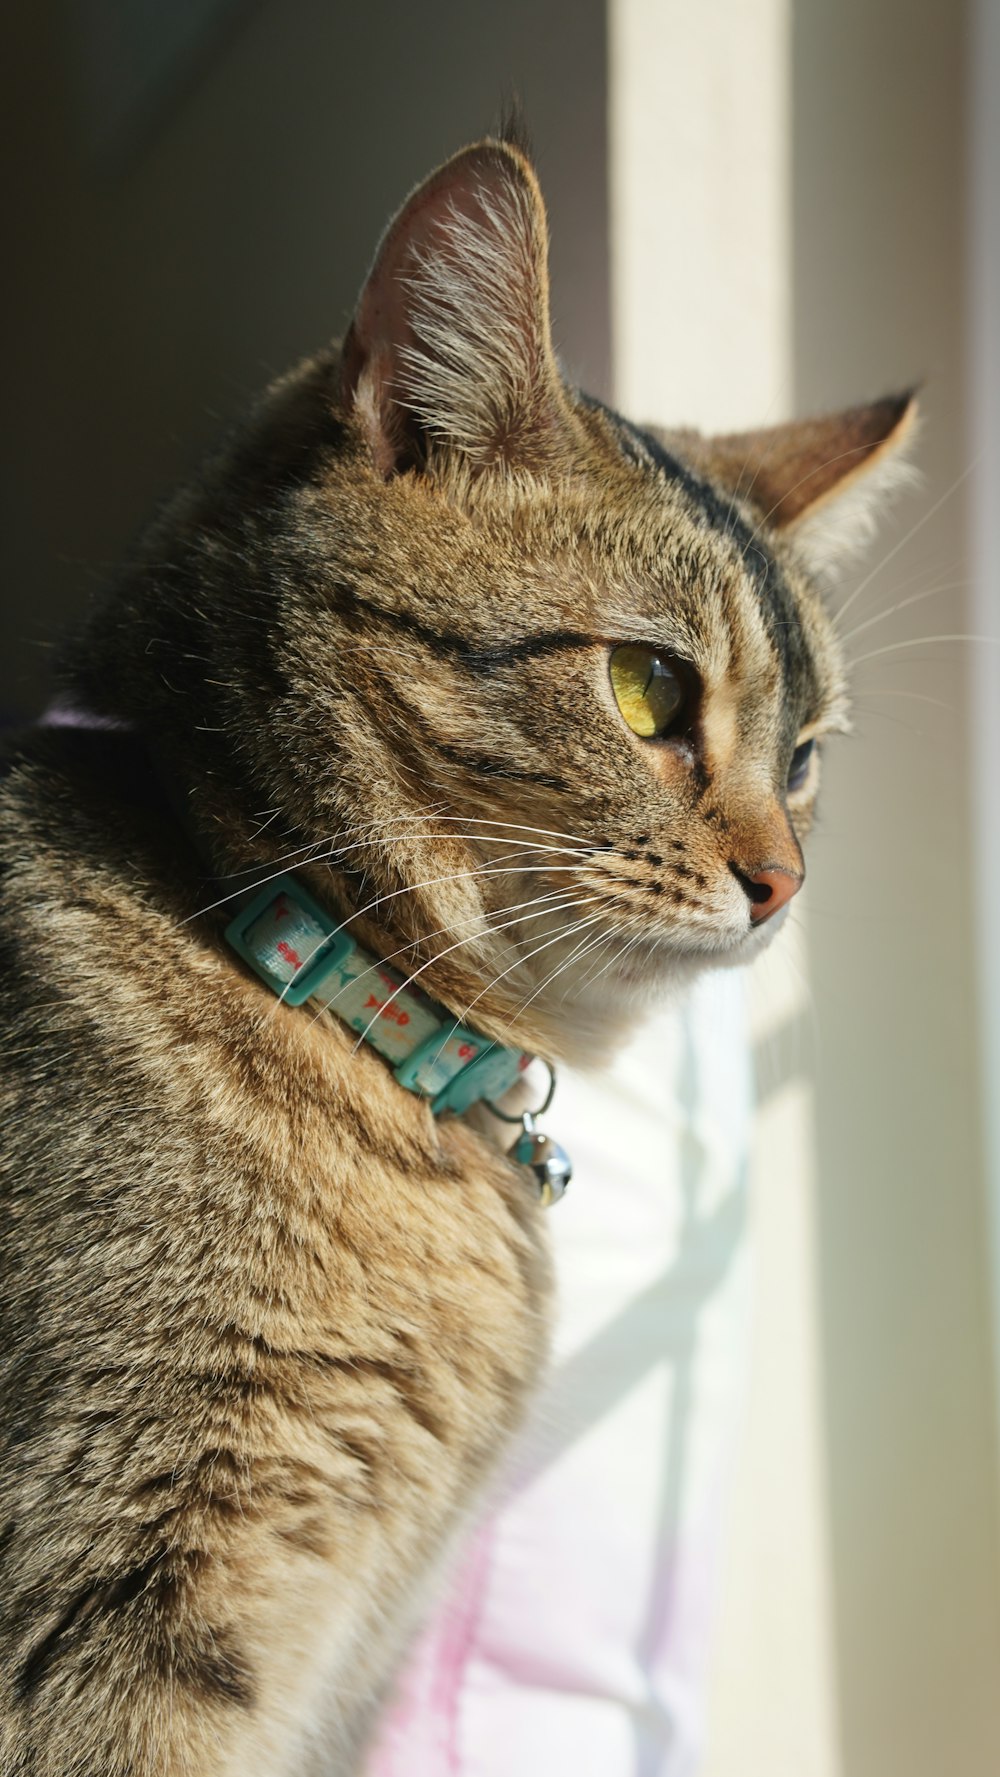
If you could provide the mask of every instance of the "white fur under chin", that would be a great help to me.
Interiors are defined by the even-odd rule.
[[[548,1016],[555,1038],[553,1053],[569,1064],[585,1068],[605,1065],[638,1023],[672,1005],[677,1005],[699,977],[708,972],[744,967],[756,960],[775,938],[791,910],[786,906],[760,925],[748,925],[740,935],[718,934],[712,949],[678,949],[675,941],[651,939],[640,947],[633,948],[625,959],[588,978],[587,962],[581,963],[575,980],[572,967],[559,977],[552,1006],[545,1006],[541,995],[538,1004]]]

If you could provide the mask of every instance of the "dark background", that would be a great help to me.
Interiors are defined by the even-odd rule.
[[[34,714],[47,692],[52,640],[107,576],[155,501],[195,464],[215,435],[273,375],[344,329],[381,229],[415,182],[453,151],[490,131],[510,97],[519,97],[534,141],[553,228],[553,306],[560,348],[571,373],[603,396],[610,388],[605,8],[594,0],[508,0],[504,5],[368,3],[353,7],[316,0],[215,4],[210,0],[95,0],[69,7],[33,0],[5,14],[1,107],[8,143],[3,336],[8,343],[4,385],[0,711],[14,719]]]

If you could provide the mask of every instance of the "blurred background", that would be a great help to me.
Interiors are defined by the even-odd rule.
[[[994,507],[1000,472],[1000,8],[996,0],[513,0],[502,6],[308,0],[39,0],[4,10],[2,72],[7,168],[0,711],[8,722],[31,718],[46,701],[54,641],[106,579],[151,507],[270,376],[344,327],[380,227],[417,177],[488,127],[515,90],[531,126],[550,212],[556,337],[569,374],[640,419],[730,428],[836,406],[924,380],[921,489],[900,502],[863,569],[835,590],[855,666],[856,735],[831,749],[803,919],[754,983],[759,1122],[754,1190],[757,1296],[750,1401],[732,1476],[735,1512],[719,1606],[706,1777],[984,1777],[1000,1768],[1000,1565],[997,1444],[1000,1271],[1000,954],[993,887],[1000,877],[1000,555]]]

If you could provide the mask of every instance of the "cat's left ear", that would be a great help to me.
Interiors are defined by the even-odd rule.
[[[414,461],[425,439],[461,454],[478,467],[499,463],[533,467],[549,459],[567,417],[550,337],[546,216],[537,180],[526,155],[509,143],[489,140],[458,153],[414,191],[383,236],[342,349],[342,396],[368,435],[376,465],[386,476]]]
[[[705,464],[713,476],[753,507],[768,526],[795,540],[815,573],[841,566],[868,543],[890,495],[914,478],[905,453],[915,436],[917,417],[916,393],[911,391],[821,418],[793,422],[760,431],[726,435],[705,440]]]

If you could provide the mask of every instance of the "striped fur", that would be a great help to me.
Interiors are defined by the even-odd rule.
[[[352,1771],[443,1551],[522,1412],[545,1351],[547,1267],[540,1217],[524,1178],[475,1119],[435,1121],[334,1018],[278,1006],[224,948],[225,903],[251,867],[294,868],[359,937],[484,1031],[552,1057],[600,1061],[638,1005],[708,964],[748,960],[772,929],[752,928],[741,871],[799,868],[817,782],[784,792],[794,746],[846,724],[844,665],[812,576],[808,522],[889,459],[909,423],[909,400],[740,442],[644,432],[564,383],[549,340],[544,209],[530,165],[514,146],[489,141],[460,155],[415,192],[384,238],[346,341],[294,370],[155,525],[83,637],[67,689],[113,726],[24,736],[2,784],[5,1254],[0,1356],[5,1443],[0,1472],[0,1777],[266,1777]],[[609,650],[623,640],[655,644],[686,664],[690,719],[669,742],[642,742],[624,726],[609,685]]]

